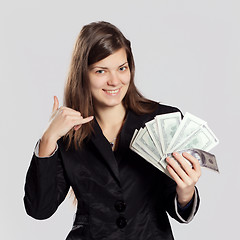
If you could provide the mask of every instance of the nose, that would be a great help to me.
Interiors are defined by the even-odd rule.
[[[111,73],[110,75],[107,84],[108,82],[108,85],[112,86],[116,86],[120,83],[120,79],[117,73]]]

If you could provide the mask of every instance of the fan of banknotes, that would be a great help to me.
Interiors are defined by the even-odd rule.
[[[208,152],[219,143],[219,141],[212,131],[211,131],[206,122],[195,116],[187,112],[182,120],[180,112],[158,115],[152,120],[146,123],[145,122],[145,127],[138,130],[136,128],[130,143],[130,149],[138,154],[160,170],[169,176],[167,168],[166,157],[170,156],[171,158],[173,152],[177,151],[179,153],[187,152],[189,153],[199,160],[200,166],[219,172],[215,156]]]

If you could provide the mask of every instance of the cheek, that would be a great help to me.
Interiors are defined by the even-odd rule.
[[[127,73],[122,80],[122,81],[125,85],[129,85],[131,76],[130,71],[128,75]]]
[[[90,82],[91,89],[94,90],[102,88],[103,84],[104,86],[105,80],[103,78],[100,78],[96,79],[92,79]]]

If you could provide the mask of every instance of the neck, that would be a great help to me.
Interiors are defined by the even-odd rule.
[[[123,105],[122,104],[114,107],[110,107],[95,109],[96,113],[96,118],[99,124],[103,129],[107,127],[117,125],[122,124],[123,121],[125,116],[126,111]]]

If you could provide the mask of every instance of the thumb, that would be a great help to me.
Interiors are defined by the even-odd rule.
[[[53,113],[57,110],[59,106],[59,102],[57,96],[54,96],[54,102],[52,110],[52,114]]]

